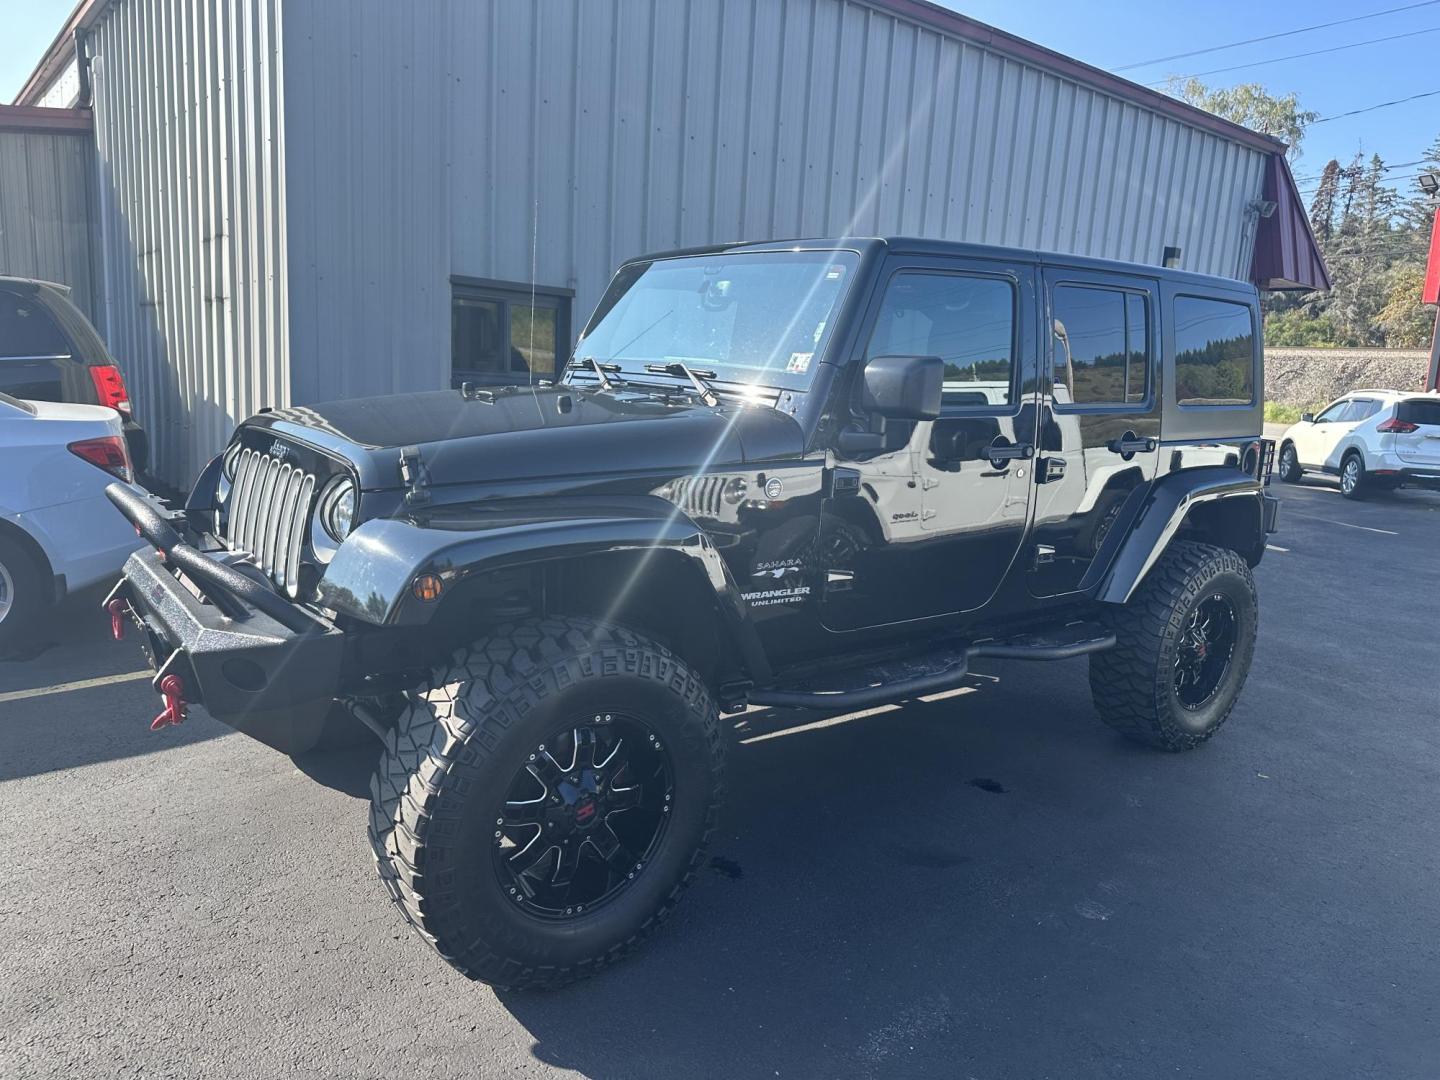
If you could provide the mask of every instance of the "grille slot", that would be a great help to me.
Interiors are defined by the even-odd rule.
[[[680,502],[683,510],[689,514],[715,518],[720,516],[722,503],[722,495],[726,480],[725,476],[707,475],[684,478]]]
[[[245,448],[238,456],[226,516],[225,541],[231,550],[248,554],[276,585],[293,598],[298,594],[300,563],[316,485],[316,477],[267,454]]]

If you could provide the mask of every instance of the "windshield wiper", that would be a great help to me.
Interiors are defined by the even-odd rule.
[[[618,363],[610,363],[598,361],[592,357],[586,357],[567,363],[567,370],[576,371],[586,370],[595,372],[602,390],[609,391],[626,384],[622,379],[610,379],[608,375],[617,374],[622,370]]]
[[[645,365],[646,370],[653,373],[661,373],[688,379],[694,387],[703,403],[710,407],[719,405],[719,399],[713,388],[704,380],[717,378],[714,371],[692,368],[682,361],[677,360],[666,363],[651,363]]]

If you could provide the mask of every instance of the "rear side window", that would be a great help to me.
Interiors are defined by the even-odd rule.
[[[0,290],[0,360],[6,359],[69,356],[71,351],[67,340],[48,311],[39,301],[21,294]]]
[[[1358,422],[1367,419],[1378,411],[1380,407],[1379,402],[1371,399],[1357,399],[1352,402],[1343,419],[1348,422]]]
[[[1410,399],[1399,402],[1396,407],[1396,419],[1410,423],[1440,427],[1440,398],[1432,400],[1426,399]]]
[[[1146,297],[1141,294],[1085,285],[1062,284],[1052,290],[1052,363],[1056,405],[1124,405],[1142,402],[1146,399],[1149,364],[1149,328]]]
[[[1207,298],[1177,296],[1174,301],[1175,373],[1175,393],[1178,404],[1192,406],[1253,404],[1254,399],[1254,324],[1251,309],[1246,305]]]

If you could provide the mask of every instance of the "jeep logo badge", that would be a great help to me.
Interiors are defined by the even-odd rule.
[[[289,449],[287,445],[282,442],[277,438],[272,443],[269,449],[269,454],[275,458],[283,458]]]

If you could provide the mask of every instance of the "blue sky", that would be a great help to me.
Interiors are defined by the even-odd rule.
[[[1414,0],[1312,0],[1265,5],[1252,0],[1206,0],[1194,3],[1157,3],[1153,0],[1100,0],[1087,3],[1037,0],[941,0],[971,16],[1103,68],[1107,68],[1400,6]],[[1161,81],[1170,73],[1191,73],[1432,28],[1436,33],[1362,46],[1335,53],[1262,65],[1203,77],[1214,85],[1257,80],[1275,92],[1297,91],[1304,106],[1325,116],[1439,88],[1440,51],[1440,2],[1336,27],[1122,72],[1138,82]],[[1396,164],[1414,160],[1440,131],[1440,96],[1313,126],[1295,173],[1300,177],[1316,174],[1331,156],[1346,160],[1358,149]],[[10,101],[73,7],[73,0],[0,0],[0,100]],[[1404,177],[1414,170],[1401,168],[1391,175]]]

